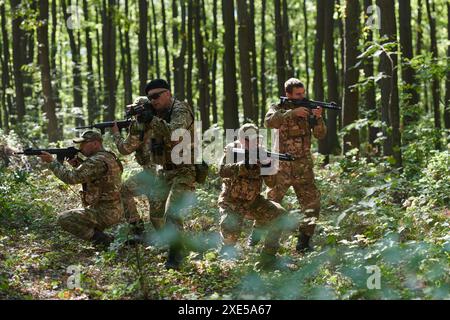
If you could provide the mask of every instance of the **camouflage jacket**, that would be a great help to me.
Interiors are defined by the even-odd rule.
[[[137,163],[145,168],[153,167],[151,160],[150,145],[150,137],[149,133],[145,133],[141,142],[141,130],[144,130],[144,127],[136,122],[132,122],[128,135],[124,140],[119,131],[112,136],[117,147],[119,152],[123,155],[128,155],[135,152],[135,156]]]
[[[49,168],[59,179],[68,184],[83,184],[83,191],[81,192],[83,205],[86,207],[91,206],[96,206],[99,202],[108,201],[116,201],[120,200],[120,196],[121,176],[123,169],[121,164],[113,153],[103,150],[101,150],[87,158],[81,165],[76,168],[72,169],[59,162],[56,160],[49,164]]]
[[[278,134],[278,146],[275,142],[275,150],[282,153],[289,153],[293,156],[298,158],[303,157],[307,157],[310,155],[311,141],[311,137],[313,134],[315,138],[322,139],[326,136],[327,128],[322,118],[318,119],[316,124],[312,129],[307,119],[300,118],[294,115],[293,109],[297,108],[294,104],[285,103],[283,104],[272,104],[269,110],[265,117],[265,128],[279,129]]]
[[[225,153],[222,158],[219,170],[219,175],[223,178],[222,191],[219,199],[219,203],[223,201],[246,201],[250,202],[256,199],[261,192],[263,181],[269,186],[273,186],[274,176],[261,176],[260,166],[255,164],[251,165],[247,165],[242,161],[235,163],[227,163],[227,151],[230,148],[243,148],[239,141],[235,141],[235,142],[228,144],[225,149]]]
[[[186,103],[174,99],[171,107],[162,114],[154,116],[151,122],[147,123],[145,134],[149,139],[151,155],[151,161],[156,164],[163,165],[169,165],[173,164],[171,156],[172,151],[175,146],[183,141],[182,135],[177,141],[171,141],[172,134],[179,129],[184,130],[188,133],[190,141],[186,141],[189,154],[187,155],[182,151],[175,153],[181,157],[188,157],[193,165],[194,131],[194,115],[190,106]]]

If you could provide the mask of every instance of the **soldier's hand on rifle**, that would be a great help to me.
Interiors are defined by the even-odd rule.
[[[72,158],[74,159],[69,159],[68,162],[72,167],[76,168],[81,164],[82,160],[80,158],[76,157]]]
[[[113,134],[118,133],[119,131],[119,129],[116,121],[114,121],[114,124],[111,130],[112,130]]]
[[[318,109],[313,109],[312,112],[314,116],[318,119],[322,117],[322,110],[324,110],[320,107],[316,108]]]
[[[54,157],[49,153],[44,151],[42,151],[40,156],[39,154],[39,156],[43,162],[48,163],[50,163],[54,161]]]
[[[306,118],[309,116],[309,109],[304,107],[299,107],[295,109],[294,108],[293,112],[297,117]]]

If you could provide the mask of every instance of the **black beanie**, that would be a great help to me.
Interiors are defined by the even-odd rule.
[[[166,80],[162,79],[154,79],[147,83],[145,89],[145,94],[149,93],[147,92],[153,89],[160,89],[158,88],[170,90],[170,87]]]

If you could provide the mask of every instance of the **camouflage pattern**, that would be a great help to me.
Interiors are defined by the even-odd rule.
[[[170,108],[168,108],[163,114],[157,114],[150,123],[146,124],[146,134],[149,134],[150,141],[151,159],[152,163],[163,165],[173,164],[171,157],[172,148],[182,141],[181,137],[179,141],[171,141],[171,136],[174,131],[178,129],[184,129],[189,131],[191,139],[190,147],[192,151],[194,147],[194,115],[190,106],[186,103],[174,99]],[[191,154],[191,163],[194,163],[193,158],[193,151]],[[182,153],[179,157],[183,157]]]
[[[236,243],[240,235],[244,217],[246,219],[255,220],[258,226],[265,226],[269,231],[264,244],[264,251],[270,253],[275,253],[279,246],[279,241],[282,231],[280,224],[280,218],[287,212],[277,203],[264,198],[261,194],[263,181],[269,185],[273,185],[272,176],[261,176],[259,165],[247,165],[243,162],[232,163],[230,164],[225,163],[227,150],[231,148],[243,148],[238,140],[226,146],[219,171],[219,175],[223,178],[222,191],[219,197],[218,203],[220,208],[221,220],[220,224],[222,237],[225,245],[232,245]]]
[[[307,218],[318,218],[320,210],[320,193],[314,183],[313,163],[310,150],[311,146],[311,137],[313,136],[318,139],[323,139],[326,135],[327,130],[324,122],[322,118],[318,119],[316,124],[312,129],[307,119],[299,118],[293,114],[294,105],[287,103],[280,105],[272,105],[265,118],[265,127],[270,128],[279,129],[278,133],[279,137],[278,144],[274,146],[276,151],[283,153],[289,153],[297,159],[291,162],[285,161],[279,161],[279,170],[275,177],[276,182],[275,186],[269,189],[267,195],[269,199],[280,203],[290,186],[293,187],[301,207]],[[300,225],[300,232],[310,236],[314,235],[315,223],[310,224],[308,220]]]
[[[146,124],[146,129],[145,134],[149,136],[149,140],[151,155],[151,162],[163,166],[157,171],[155,187],[150,202],[151,219],[154,224],[161,223],[167,223],[178,230],[182,230],[184,218],[189,214],[190,208],[195,202],[195,167],[193,163],[194,131],[194,115],[190,106],[186,103],[173,99],[171,107],[161,114],[156,114],[150,123]],[[172,162],[171,155],[172,149],[183,140],[171,141],[172,133],[178,129],[184,129],[189,131],[191,139],[190,148],[190,154],[191,164],[180,164],[176,165]]]
[[[123,170],[121,165],[113,153],[103,150],[101,150],[89,157],[78,167],[74,169],[69,168],[56,160],[49,164],[49,168],[59,179],[68,184],[83,184],[83,191],[80,192],[84,209],[79,209],[71,210],[61,213],[58,218],[58,222],[63,229],[83,239],[87,240],[92,238],[95,229],[101,231],[120,222],[123,217],[123,209],[120,197],[121,174]]]
[[[120,153],[124,155],[128,155],[135,152],[135,158],[138,164],[142,166],[143,170],[130,178],[122,184],[121,194],[125,212],[125,217],[128,222],[136,222],[140,220],[140,217],[136,206],[135,197],[142,195],[145,195],[150,202],[151,194],[151,190],[154,189],[154,185],[156,177],[156,170],[155,165],[151,162],[150,147],[150,134],[148,132],[143,135],[141,141],[141,133],[144,129],[144,126],[134,121],[131,125],[128,136],[124,139],[119,132],[113,134],[113,139]]]

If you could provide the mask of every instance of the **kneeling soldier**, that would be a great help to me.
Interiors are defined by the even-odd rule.
[[[252,124],[245,124],[239,130],[239,140],[235,141],[227,146],[225,150],[226,154],[222,158],[219,174],[223,179],[222,191],[220,195],[218,203],[220,208],[221,220],[220,226],[224,245],[222,250],[225,254],[233,248],[239,237],[241,230],[244,217],[247,219],[255,220],[259,226],[265,226],[269,231],[265,241],[260,260],[261,264],[263,268],[270,268],[275,262],[275,255],[279,247],[279,241],[282,231],[280,224],[280,219],[286,212],[278,203],[268,200],[261,195],[263,180],[270,186],[272,185],[271,175],[261,176],[261,167],[266,165],[259,163],[251,165],[249,159],[240,162],[236,162],[237,159],[233,159],[232,163],[226,163],[227,154],[233,148],[249,150],[251,145],[257,147],[257,141],[259,137],[257,133],[258,128]],[[265,166],[270,165],[270,162]]]
[[[104,248],[108,246],[113,238],[102,231],[121,222],[123,215],[123,208],[120,196],[121,176],[123,169],[121,164],[113,153],[104,150],[102,143],[102,137],[99,133],[92,131],[85,131],[80,138],[74,139],[74,143],[79,143],[80,152],[88,158],[82,162],[77,157],[69,162],[75,169],[71,169],[54,159],[51,154],[44,152],[39,156],[43,161],[49,164],[49,168],[59,179],[68,184],[83,184],[82,198],[83,208],[69,210],[59,214],[58,223],[62,228],[79,238],[92,241],[94,245]]]

